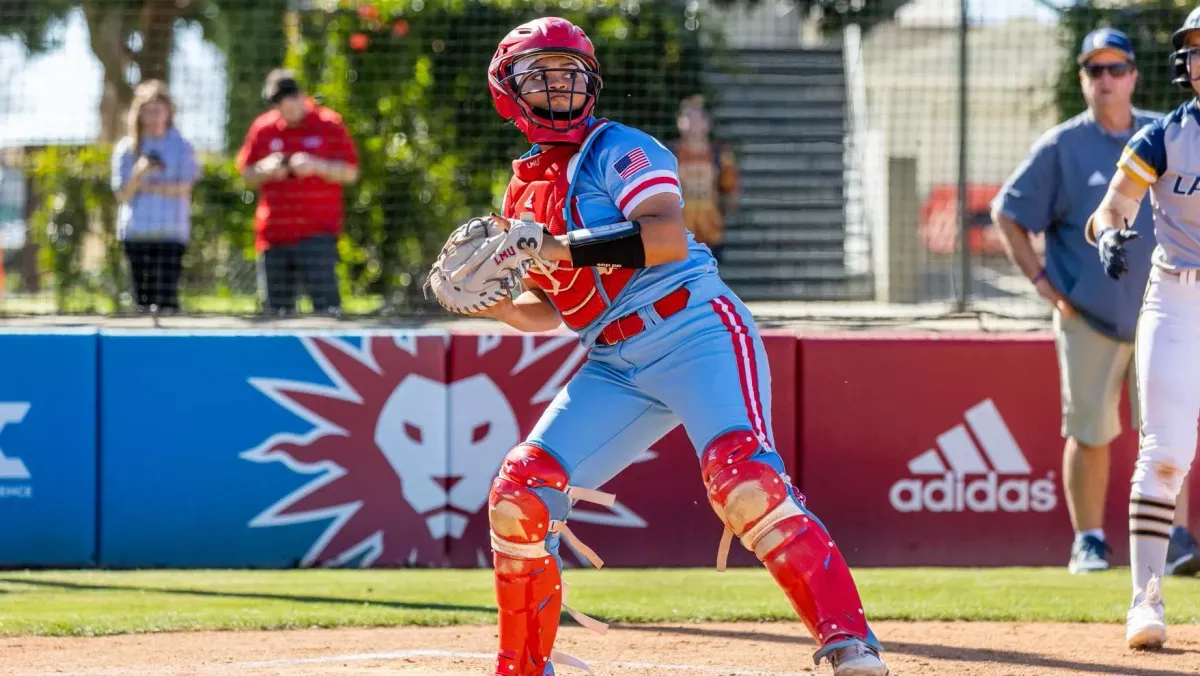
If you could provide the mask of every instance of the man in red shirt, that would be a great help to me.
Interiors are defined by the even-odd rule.
[[[343,186],[358,179],[357,153],[338,112],[317,104],[303,92],[290,70],[277,69],[268,74],[263,94],[273,107],[253,121],[237,157],[237,165],[248,185],[260,188],[255,223],[260,291],[270,312],[283,314],[295,312],[298,280],[310,296],[315,312],[340,313],[341,303],[335,271],[338,258],[337,239],[343,224]]]

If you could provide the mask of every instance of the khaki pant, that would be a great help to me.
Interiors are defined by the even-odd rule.
[[[1127,383],[1129,390],[1131,429],[1137,429],[1139,425],[1138,390],[1133,355],[1135,346],[1115,340],[1096,331],[1083,320],[1065,318],[1056,310],[1053,317],[1053,327],[1059,364],[1062,410],[1062,434],[1088,446],[1105,446],[1122,432],[1119,410],[1119,400],[1122,384]]]

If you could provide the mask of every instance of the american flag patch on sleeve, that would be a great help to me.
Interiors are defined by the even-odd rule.
[[[628,179],[639,171],[650,167],[650,162],[645,152],[639,147],[628,152],[614,163],[613,168],[618,174],[622,180]]]

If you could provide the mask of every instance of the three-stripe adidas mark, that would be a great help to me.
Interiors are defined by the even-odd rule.
[[[891,486],[888,496],[893,508],[901,512],[960,512],[969,510],[976,512],[1049,512],[1057,506],[1055,474],[1049,471],[1044,479],[1030,479],[1032,469],[991,398],[965,411],[966,425],[960,424],[938,436],[937,448],[924,451],[907,464],[911,475],[937,477],[924,480],[917,478],[901,479]],[[975,475],[984,477],[967,482],[967,477]],[[1019,477],[1000,481],[1000,475]]]

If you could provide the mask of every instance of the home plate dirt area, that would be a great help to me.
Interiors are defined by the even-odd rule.
[[[264,632],[207,632],[142,634],[87,638],[13,637],[0,638],[0,671],[11,676],[221,675],[269,676],[350,675],[388,676],[392,674],[473,676],[491,674],[495,633],[492,627],[460,626],[432,628],[328,629]],[[1014,676],[1100,674],[1175,675],[1200,673],[1200,625],[1170,626],[1168,647],[1159,653],[1137,653],[1124,647],[1122,625],[1106,624],[878,622],[874,628],[888,646],[887,659],[894,675]],[[643,676],[674,674],[725,676],[784,676],[832,673],[827,663],[818,668],[811,663],[812,641],[799,639],[804,627],[794,623],[717,623],[711,624],[615,626],[603,637],[572,626],[563,628],[557,648],[586,660],[597,675]],[[581,672],[562,666],[560,676]]]

